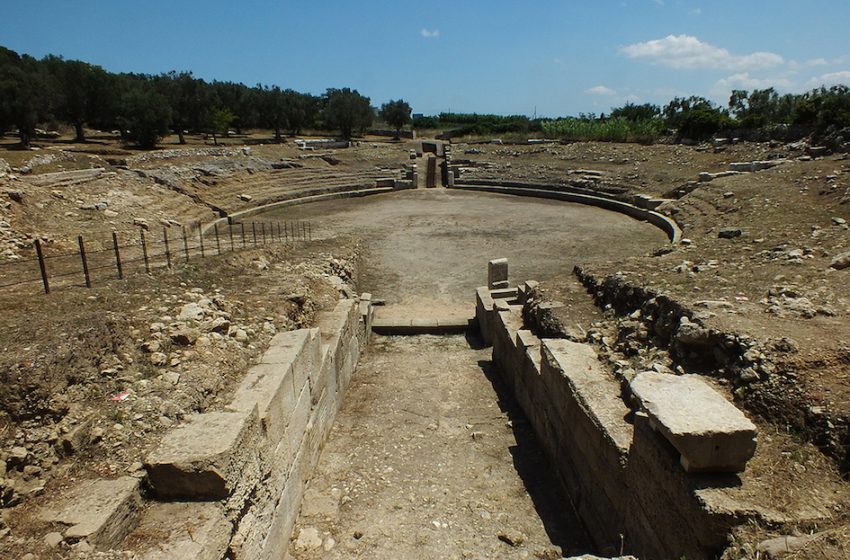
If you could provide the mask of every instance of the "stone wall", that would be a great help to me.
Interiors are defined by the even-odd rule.
[[[333,310],[319,313],[316,328],[277,333],[259,363],[251,368],[224,409],[199,414],[168,432],[158,446],[147,455],[141,479],[130,477],[84,483],[49,510],[40,513],[40,518],[64,527],[62,537],[68,542],[85,541],[97,550],[120,549],[132,540],[137,557],[147,559],[194,558],[200,560],[283,559],[308,481],[337,414],[366,340],[373,313],[368,293],[360,300],[342,299]]]
[[[562,339],[541,339],[523,327],[523,288],[514,292],[514,299],[493,297],[497,292],[480,287],[476,296],[477,320],[484,340],[493,345],[493,362],[525,412],[572,503],[563,506],[576,510],[600,553],[612,555],[626,551],[646,560],[675,558],[714,559],[725,546],[731,529],[752,519],[766,519],[758,507],[738,502],[734,492],[743,484],[736,473],[687,473],[680,463],[680,453],[652,427],[648,416],[629,407],[618,382],[604,369],[591,346]]]
[[[682,233],[677,223],[671,218],[653,210],[661,204],[661,200],[642,195],[633,195],[628,202],[601,192],[588,194],[587,190],[563,185],[549,185],[496,181],[461,179],[450,173],[452,178],[451,188],[552,199],[598,207],[627,215],[633,218],[647,222],[663,230],[673,244],[681,240]]]

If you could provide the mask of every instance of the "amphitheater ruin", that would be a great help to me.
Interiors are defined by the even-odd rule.
[[[185,197],[184,207],[169,210],[177,221],[202,221],[204,231],[246,223],[306,220],[314,224],[310,244],[322,247],[345,237],[359,240],[357,274],[325,274],[335,298],[299,328],[277,329],[221,401],[169,424],[138,450],[141,460],[125,472],[66,479],[49,493],[33,492],[22,521],[50,532],[37,545],[56,553],[156,559],[409,558],[574,558],[713,559],[735,545],[736,536],[757,527],[764,556],[806,545],[841,526],[847,497],[844,437],[808,468],[819,482],[792,498],[779,500],[768,482],[787,457],[776,446],[794,438],[763,419],[724,372],[754,371],[767,380],[768,357],[751,358],[745,337],[734,337],[705,322],[738,302],[705,296],[696,311],[626,277],[649,259],[671,259],[694,243],[669,194],[606,187],[604,171],[571,168],[568,181],[554,182],[454,155],[451,142],[406,141],[408,161],[367,167],[336,167],[346,147],[300,144],[303,160],[262,160],[248,147],[168,167],[155,159],[107,161],[104,168],[15,177],[24,198],[81,184],[106,191],[128,177]],[[191,301],[164,313],[201,333],[210,315]],[[85,433],[67,447],[98,446],[91,423],[78,422],[61,434]],[[690,182],[696,188],[734,190],[738,174]],[[626,270],[597,277],[593,266],[612,262]],[[8,471],[33,462],[26,448],[18,463],[6,453]],[[174,352],[156,380],[169,379]],[[821,461],[829,463],[830,478],[822,478]]]

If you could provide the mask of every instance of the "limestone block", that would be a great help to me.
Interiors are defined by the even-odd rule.
[[[510,304],[505,300],[500,300],[496,299],[498,300],[494,300],[493,309],[498,312],[509,311],[510,309]]]
[[[627,454],[632,438],[632,428],[624,419],[630,411],[620,397],[620,387],[612,375],[604,370],[593,348],[588,345],[561,339],[543,339],[542,344],[542,379],[549,393],[559,402],[576,402],[599,433],[599,438],[610,441],[622,455]]]
[[[491,288],[491,297],[494,299],[516,299],[518,296],[518,292],[517,288],[501,287],[503,288]]]
[[[476,291],[476,318],[483,341],[488,346],[492,344],[491,329],[493,310],[493,300],[487,287],[479,287]]]
[[[252,497],[250,508],[238,522],[238,527],[230,544],[230,555],[235,560],[252,560],[260,557],[267,539],[275,539],[280,536],[268,534],[275,522],[276,511],[279,507],[279,502],[286,493],[293,469],[300,473],[301,465],[295,465],[304,441],[308,438],[307,428],[310,417],[310,400],[309,385],[304,383],[295,410],[287,427],[286,434],[276,449],[268,472]]]
[[[739,410],[698,376],[692,375],[679,376],[647,371],[637,375],[631,382],[631,391],[649,417],[651,423],[676,449],[681,455],[681,463],[687,472],[740,472],[744,470],[747,462],[755,454],[757,430],[754,424]]]
[[[300,393],[297,403],[286,431],[286,435],[275,455],[276,462],[286,466],[287,471],[293,462],[305,435],[311,414],[311,400],[309,386],[305,384]]]
[[[273,338],[268,349],[259,362],[264,364],[291,365],[294,378],[294,385],[297,390],[308,377],[311,371],[317,371],[321,365],[321,343],[319,329],[313,328],[278,333]]]
[[[142,560],[170,560],[180,558],[189,558],[199,560],[221,560],[227,551],[232,529],[231,523],[227,520],[220,506],[214,503],[157,503],[147,509],[139,526],[138,533],[142,535],[168,535],[163,539],[157,539],[152,548],[141,553]]]
[[[488,261],[488,287],[491,289],[506,288],[508,280],[508,260],[504,257]]]
[[[304,463],[303,456],[310,454],[303,450],[296,458],[272,517],[272,523],[262,548],[262,553],[257,557],[263,560],[276,560],[287,557],[287,550],[295,521],[299,512],[305,489],[305,483],[301,469]]]
[[[523,348],[536,347],[540,345],[540,339],[536,336],[529,330],[519,329],[516,334],[516,346],[519,348]]]
[[[282,439],[287,424],[294,408],[296,397],[292,370],[291,366],[284,364],[258,364],[250,369],[237,390],[227,409],[234,411],[248,413],[257,406],[265,437],[273,447]]]
[[[135,528],[138,522],[141,503],[139,492],[139,479],[132,477],[123,477],[115,480],[104,480],[86,481],[75,488],[62,499],[60,508],[41,512],[40,517],[45,521],[59,523],[70,526],[64,533],[64,538],[71,543],[85,539],[95,549],[102,550],[118,547],[126,536]]]
[[[186,424],[168,432],[158,447],[147,457],[145,464],[154,496],[162,500],[220,500],[228,498],[239,488],[244,492],[253,485],[259,477],[257,451],[261,438],[258,410],[256,406],[249,412],[213,412],[201,414]]]
[[[357,313],[358,308],[354,300],[345,300],[338,302],[333,311],[320,313],[317,322],[321,337],[320,366],[311,372],[309,379],[310,383],[310,390],[315,404],[325,386],[332,382],[335,388],[338,380],[330,378],[339,374],[339,368],[352,337],[356,337],[356,330],[358,323]],[[377,318],[372,324],[377,324]]]

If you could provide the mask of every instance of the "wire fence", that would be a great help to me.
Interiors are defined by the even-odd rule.
[[[259,247],[270,244],[312,240],[313,224],[306,221],[278,221],[274,222],[216,222],[212,224],[195,223],[181,226],[170,225],[157,229],[140,227],[137,234],[112,232],[90,233],[78,236],[76,250],[57,251],[37,238],[34,243],[36,256],[0,264],[0,289],[11,290],[41,287],[46,294],[57,288],[76,286],[90,287],[106,280],[121,279],[134,274],[148,274],[157,267],[170,269],[179,264],[239,250]]]

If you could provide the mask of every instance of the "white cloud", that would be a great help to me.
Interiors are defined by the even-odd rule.
[[[850,85],[850,70],[841,70],[843,71],[830,72],[817,77],[813,77],[808,81],[807,86],[810,88],[820,87],[822,85],[828,86],[835,85]]]
[[[616,91],[610,88],[603,85],[599,85],[585,90],[585,93],[595,95],[607,96],[611,96],[618,95]]]
[[[773,87],[783,89],[794,89],[795,83],[787,78],[780,76],[768,78],[759,78],[752,76],[746,72],[741,73],[737,73],[717,81],[711,91],[712,95],[719,98],[727,96],[732,90],[737,89],[751,90],[758,89],[765,89]]]
[[[421,36],[425,38],[435,38],[439,37],[440,33],[439,29],[427,30],[429,29],[423,28],[422,28],[420,32]]]
[[[744,55],[736,55],[723,48],[701,41],[695,36],[683,35],[670,35],[664,38],[634,44],[621,48],[620,52],[633,59],[642,59],[676,69],[689,69],[708,68],[741,71],[774,67],[784,63],[784,59],[778,54],[767,52],[756,52]]]
[[[693,9],[690,12],[691,15],[699,16],[703,13],[701,8],[698,7]]]

